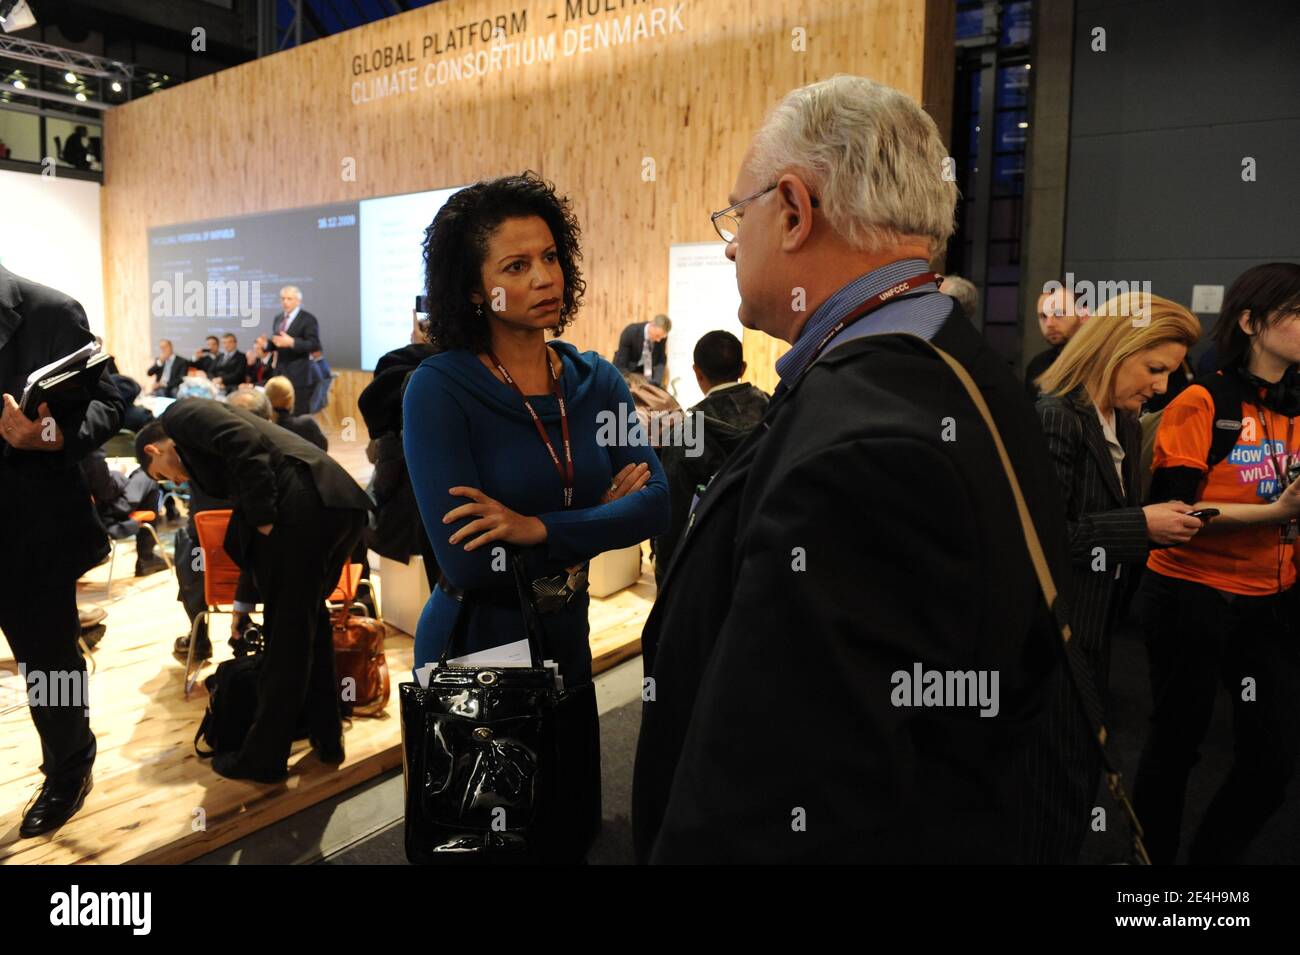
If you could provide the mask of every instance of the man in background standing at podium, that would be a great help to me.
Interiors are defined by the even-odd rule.
[[[80,809],[92,785],[91,773],[97,744],[90,727],[85,663],[78,646],[80,628],[76,603],[76,580],[109,553],[109,539],[97,517],[79,461],[117,432],[125,409],[120,393],[106,374],[51,407],[41,404],[36,421],[30,420],[17,405],[30,372],[79,350],[93,338],[82,305],[62,293],[23,279],[0,267],[0,390],[3,394],[3,411],[0,415],[0,523],[7,546],[0,548],[0,626],[29,689],[29,710],[41,739],[44,783],[24,812],[19,835],[29,838],[58,828]],[[46,685],[44,698],[37,697],[38,680]]]
[[[257,340],[265,352],[272,353],[274,373],[285,376],[293,383],[295,392],[294,415],[309,414],[313,388],[310,376],[312,354],[322,350],[318,320],[313,314],[301,308],[302,294],[298,287],[290,285],[279,290],[283,311],[274,321],[271,337],[263,336]]]
[[[659,314],[650,322],[633,323],[625,327],[620,336],[619,345],[612,364],[621,372],[641,374],[658,387],[663,388],[667,361],[666,350],[666,340],[671,328],[671,321],[667,315]]]

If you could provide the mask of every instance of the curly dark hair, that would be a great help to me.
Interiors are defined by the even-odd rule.
[[[489,324],[478,316],[469,295],[481,290],[481,267],[487,256],[489,238],[505,219],[540,216],[550,229],[564,278],[563,300],[554,334],[560,335],[579,309],[586,287],[578,265],[580,228],[567,197],[558,195],[553,185],[531,170],[520,174],[479,182],[457,192],[440,208],[426,232],[423,246],[428,314],[428,341],[441,351],[461,348],[481,353],[490,347]]]

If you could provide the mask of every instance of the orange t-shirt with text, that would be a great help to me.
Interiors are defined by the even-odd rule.
[[[1150,551],[1148,567],[1155,572],[1243,595],[1268,595],[1292,586],[1296,581],[1295,544],[1282,544],[1278,524],[1262,524],[1231,530],[1199,533],[1187,544]],[[1292,419],[1244,401],[1241,408],[1242,428],[1230,455],[1202,476],[1196,500],[1211,506],[1216,503],[1268,504],[1278,493],[1277,468],[1284,472],[1292,460],[1300,460],[1300,428],[1292,427]],[[1177,396],[1163,411],[1154,444],[1153,467],[1187,467],[1206,472],[1214,419],[1213,398],[1203,386],[1192,385]]]

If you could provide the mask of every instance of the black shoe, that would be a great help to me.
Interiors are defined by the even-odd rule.
[[[137,560],[135,568],[135,577],[143,577],[167,569],[167,563],[163,558],[155,554],[145,558]]]
[[[204,634],[200,632],[194,655],[195,660],[202,661],[211,659],[213,651],[210,639]],[[191,636],[187,634],[177,638],[174,643],[174,655],[182,661],[187,660]]]
[[[283,765],[278,769],[258,768],[246,766],[240,762],[239,753],[228,752],[215,754],[212,764],[213,770],[225,778],[258,782],[268,784],[282,783],[289,775],[287,768]]]
[[[329,745],[322,745],[315,737],[310,737],[310,743],[318,758],[323,763],[334,765],[341,764],[346,758],[341,736]]]
[[[82,631],[81,639],[87,649],[91,650],[95,649],[106,633],[106,626],[102,624],[98,624]]]
[[[93,774],[88,770],[84,776],[60,781],[46,779],[38,793],[25,811],[20,828],[20,836],[33,837],[58,829],[82,808],[86,796],[93,787]]]

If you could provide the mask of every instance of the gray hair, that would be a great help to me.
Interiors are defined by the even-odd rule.
[[[656,314],[652,320],[652,324],[663,329],[665,333],[671,332],[672,323],[670,318],[664,314]]]
[[[283,296],[286,292],[291,293],[301,301],[303,300],[303,295],[300,289],[294,285],[286,285],[280,289],[279,294]]]
[[[945,275],[940,291],[954,298],[961,307],[965,317],[973,322],[976,317],[979,307],[979,293],[975,285],[966,278],[956,275]]]
[[[769,114],[755,139],[750,169],[763,185],[771,184],[787,171],[801,172],[820,199],[830,226],[854,248],[872,252],[911,235],[928,239],[933,258],[939,256],[953,232],[958,187],[945,176],[948,153],[933,119],[911,98],[889,86],[859,76],[839,75],[789,92]]]
[[[272,420],[272,408],[269,400],[263,391],[253,388],[235,390],[227,397],[227,404],[239,408],[268,421]]]

